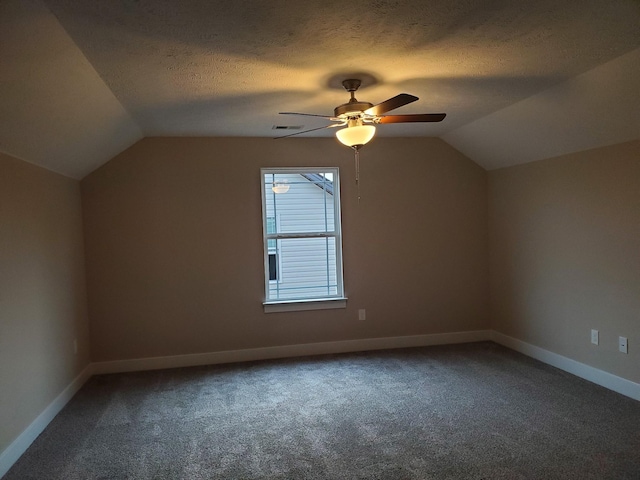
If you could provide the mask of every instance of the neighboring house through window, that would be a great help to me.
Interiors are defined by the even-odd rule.
[[[296,304],[313,302],[316,308],[339,308],[344,305],[335,305],[337,300],[344,301],[344,292],[342,276],[341,234],[339,188],[339,173],[337,168],[279,168],[261,170],[262,188],[265,286],[265,310],[269,312],[268,305]],[[332,306],[317,306],[322,303],[335,304]]]

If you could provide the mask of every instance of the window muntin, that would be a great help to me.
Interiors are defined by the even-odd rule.
[[[281,168],[277,169],[261,169],[262,186],[265,286],[265,303],[344,298],[342,267],[340,225],[339,180],[337,168]],[[289,187],[277,189],[283,193],[276,193],[272,188],[273,184]]]

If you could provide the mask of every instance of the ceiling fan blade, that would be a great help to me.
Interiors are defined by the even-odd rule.
[[[279,139],[299,135],[306,133],[323,129],[339,127],[345,125],[342,123],[335,123],[337,124],[332,124],[325,126],[307,130],[298,132],[278,137],[274,137],[274,139]]]
[[[279,112],[279,114],[292,115],[311,116],[315,117],[328,118],[332,118],[332,117],[327,115],[311,114],[306,113],[288,112]]]
[[[387,112],[418,100],[418,97],[406,93],[402,93],[374,106],[364,111],[365,114],[376,115],[381,115]]]
[[[379,117],[379,123],[385,124],[386,123],[395,123],[418,122],[440,122],[445,118],[446,114],[442,113],[436,114],[420,114],[398,115],[391,115],[383,116]]]

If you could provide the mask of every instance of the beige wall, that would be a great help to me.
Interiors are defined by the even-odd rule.
[[[341,340],[449,332],[493,328],[507,335],[640,383],[640,142],[636,141],[487,173],[439,139],[379,138],[361,152],[361,203],[357,204],[352,153],[331,139],[261,139],[149,138],[138,143],[81,181],[82,209],[78,182],[0,153],[0,452],[4,450],[89,363],[89,343],[93,361],[124,359]],[[262,166],[340,166],[342,179],[344,265],[348,309],[340,310],[264,314],[259,170]],[[629,337],[629,355],[617,353],[617,336]],[[84,269],[86,260],[91,335],[89,339]],[[590,328],[600,329],[600,346],[589,344]],[[357,321],[357,309],[367,308],[367,321]],[[73,354],[73,340],[78,339],[79,353]]]
[[[132,147],[81,181],[84,219],[92,353],[93,361],[124,359],[341,340],[486,329],[488,325],[488,298],[486,172],[439,139],[378,138],[361,151],[361,203],[356,201],[353,153],[332,139],[295,139],[147,138]],[[261,228],[260,166],[340,166],[342,184],[344,269],[348,309],[289,313],[263,313],[263,270]],[[367,321],[358,321],[357,309],[367,309]]]
[[[0,153],[0,452],[4,450],[89,363],[89,344],[93,361],[137,358],[328,341],[449,332],[493,328],[505,334],[628,379],[640,383],[640,175],[640,142],[636,141],[499,170],[488,173],[440,140],[379,138],[361,152],[361,203],[356,201],[353,155],[332,139],[237,139],[149,138],[138,143],[79,183]],[[264,315],[259,170],[262,166],[340,166],[342,179],[344,265],[348,309]],[[629,355],[617,353],[617,336],[629,337]],[[600,329],[600,346],[588,343],[591,328]],[[357,309],[367,308],[367,321],[357,321]],[[85,260],[87,264],[88,308],[85,289]],[[79,353],[73,354],[73,340],[78,339]],[[90,339],[86,308],[92,321]]]
[[[19,434],[54,400],[89,363],[89,341],[86,302],[80,192],[78,182],[0,153],[0,452],[4,451]],[[78,340],[79,354],[74,354],[74,339]]]
[[[640,382],[640,141],[636,141],[489,172],[489,213],[491,290],[491,315],[494,329],[521,340],[636,382]],[[625,355],[617,352],[618,335],[629,338],[629,353]],[[590,329],[600,330],[600,346],[590,345]]]

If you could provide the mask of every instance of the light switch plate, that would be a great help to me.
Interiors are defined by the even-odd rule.
[[[620,336],[619,339],[619,352],[627,354],[628,352],[628,341],[627,337],[624,337]]]

